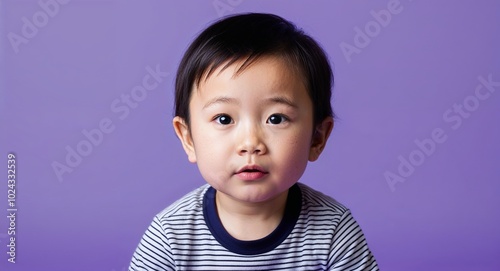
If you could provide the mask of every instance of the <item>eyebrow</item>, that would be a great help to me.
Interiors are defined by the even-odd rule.
[[[239,104],[238,100],[236,100],[236,99],[224,96],[218,96],[220,97],[216,97],[207,102],[203,107],[203,109],[205,109],[209,107],[219,103],[230,104],[230,103]]]
[[[206,103],[203,107],[203,109],[205,109],[219,103],[227,104],[231,104],[232,103],[237,105],[241,104],[240,103],[237,99],[224,96],[220,96],[212,99]],[[286,97],[282,96],[275,96],[277,97],[272,97],[267,99],[266,102],[272,104],[281,104],[294,108],[298,108],[298,104],[297,106],[293,101]]]
[[[266,100],[270,103],[283,104],[294,108],[298,108],[298,107],[293,101],[286,97],[282,96],[278,96],[276,97],[272,97]]]

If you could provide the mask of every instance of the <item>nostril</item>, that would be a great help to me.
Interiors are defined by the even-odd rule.
[[[259,153],[262,151],[258,148],[241,148],[239,152],[242,153]]]
[[[263,144],[259,142],[260,143],[254,142],[256,143],[251,143],[245,142],[245,143],[238,146],[237,150],[240,155],[244,155],[251,154],[260,155],[266,152],[266,148]]]

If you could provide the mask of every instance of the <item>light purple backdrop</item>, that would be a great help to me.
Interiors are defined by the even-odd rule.
[[[406,0],[346,1],[251,1],[237,0],[193,1],[134,1],[0,0],[0,169],[0,243],[0,270],[84,270],[121,271],[125,269],[141,236],[155,214],[187,192],[204,183],[195,165],[189,164],[171,128],[174,76],[182,53],[197,33],[220,16],[243,12],[268,12],[280,15],[298,24],[322,44],[332,60],[336,79],[333,102],[338,119],[324,155],[308,167],[302,181],[334,197],[350,207],[363,229],[382,270],[500,270],[500,126],[500,5],[498,1],[416,1]],[[16,154],[16,264],[8,263],[8,246],[7,155],[10,151]]]

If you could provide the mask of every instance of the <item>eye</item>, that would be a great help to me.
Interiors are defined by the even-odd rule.
[[[273,114],[268,118],[267,123],[270,123],[274,125],[277,125],[282,123],[288,121],[287,117],[284,116],[280,114]]]
[[[232,118],[229,115],[223,114],[216,116],[214,119],[216,122],[222,125],[228,125],[232,123],[233,122]]]

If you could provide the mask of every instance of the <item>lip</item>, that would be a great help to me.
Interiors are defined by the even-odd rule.
[[[265,169],[258,165],[246,165],[238,170],[235,174],[236,175],[241,179],[247,181],[249,181],[258,180],[266,176],[268,173]]]

